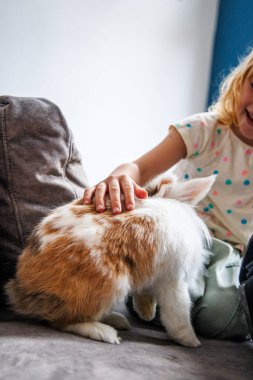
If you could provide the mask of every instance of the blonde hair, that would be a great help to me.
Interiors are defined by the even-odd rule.
[[[221,84],[220,89],[218,100],[208,109],[215,112],[218,114],[218,119],[221,123],[229,126],[233,125],[237,126],[237,120],[236,113],[241,93],[241,89],[245,79],[253,75],[253,48],[249,54],[240,61],[239,65],[232,70],[229,75],[225,78]]]

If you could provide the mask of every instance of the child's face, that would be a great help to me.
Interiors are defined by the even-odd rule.
[[[242,85],[241,94],[236,114],[238,123],[239,130],[237,132],[238,137],[249,144],[253,146],[253,77],[247,77]]]

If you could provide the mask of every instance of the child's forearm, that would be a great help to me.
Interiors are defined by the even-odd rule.
[[[186,147],[182,139],[177,131],[174,128],[165,139],[157,146],[133,162],[123,164],[119,166],[106,178],[93,187],[85,189],[83,200],[85,204],[90,204],[93,197],[94,197],[97,212],[105,211],[105,197],[108,192],[111,202],[111,204],[113,213],[120,213],[122,209],[120,197],[123,193],[125,200],[126,210],[132,210],[135,206],[135,196],[139,198],[147,198],[147,191],[140,186],[142,186],[159,174],[167,170],[186,155]]]

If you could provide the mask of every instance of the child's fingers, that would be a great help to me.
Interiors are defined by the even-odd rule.
[[[111,203],[111,208],[113,213],[116,214],[121,213],[122,209],[121,206],[120,195],[121,191],[119,182],[118,178],[112,176],[112,177],[109,178],[108,183],[108,187]]]
[[[95,192],[96,187],[94,185],[93,187],[89,187],[84,190],[83,199],[83,203],[86,204],[91,204],[92,198]]]
[[[111,208],[113,213],[117,214],[121,213],[122,209],[121,202],[121,193],[123,193],[125,201],[126,208],[129,212],[135,208],[135,202],[134,197],[136,196],[141,199],[145,199],[148,195],[146,190],[135,183],[130,177],[126,175],[120,176],[111,176],[97,185],[89,188],[85,189],[83,197],[83,204],[91,204],[93,196],[94,197],[96,210],[97,212],[101,212],[105,211],[105,196],[108,191],[111,203]]]
[[[135,183],[134,189],[134,193],[138,198],[143,199],[147,198],[148,196],[148,195],[147,191],[143,188],[136,184]]]
[[[127,176],[123,176],[121,180],[121,185],[122,191],[124,194],[126,209],[129,211],[133,210],[135,208],[134,195],[134,184],[130,177]]]
[[[105,211],[105,197],[107,190],[107,186],[106,182],[100,182],[95,188],[95,204],[96,210],[97,212],[101,212]]]

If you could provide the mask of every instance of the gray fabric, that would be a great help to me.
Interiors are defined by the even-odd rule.
[[[211,340],[200,338],[203,347],[195,349],[182,347],[171,342],[163,329],[137,320],[129,315],[122,305],[120,309],[129,319],[133,326],[131,330],[119,333],[123,340],[120,345],[112,345],[57,331],[44,326],[18,322],[0,322],[0,380],[91,380],[126,380],[162,380],[166,379],[181,380],[231,380],[235,379],[246,380],[253,380],[253,342],[238,342]]]
[[[194,328],[198,334],[209,338],[243,340],[249,335],[249,329],[239,297],[239,272],[242,259],[238,251],[230,244],[213,237],[211,249],[212,255],[209,263],[206,269],[207,273],[204,277],[205,281],[201,281],[201,285],[198,290],[198,299],[195,299],[192,315]]]
[[[87,182],[82,168],[80,156],[75,146],[72,135],[60,110],[56,105],[46,99],[0,96],[0,103],[0,235],[0,289],[14,271],[17,257],[24,245],[25,240],[39,220],[51,209],[82,195]]]

